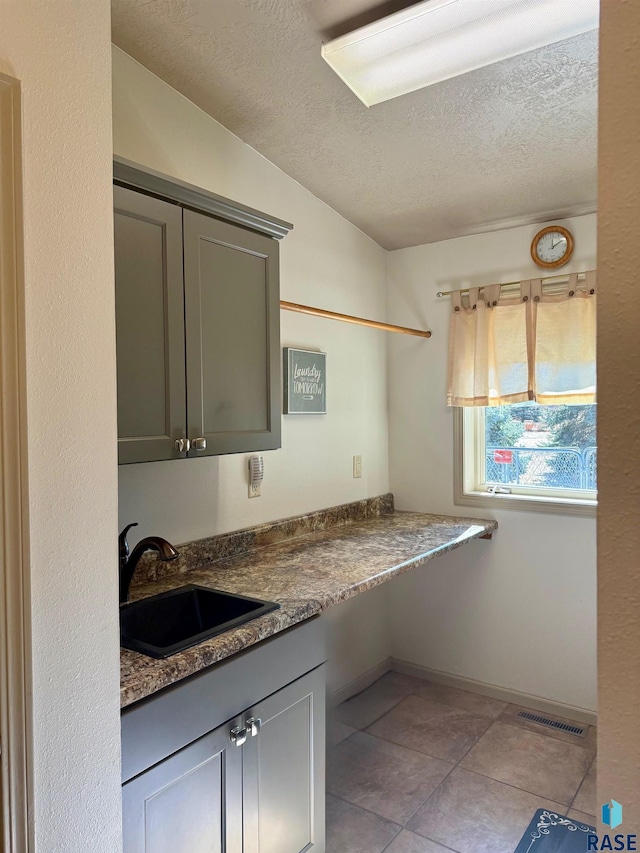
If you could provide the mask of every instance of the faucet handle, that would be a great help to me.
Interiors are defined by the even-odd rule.
[[[138,526],[137,522],[127,525],[119,535],[118,540],[120,564],[124,563],[129,555],[130,551],[128,542],[127,541],[127,535],[129,530],[133,527]]]

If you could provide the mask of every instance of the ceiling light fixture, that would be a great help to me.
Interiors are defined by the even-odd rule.
[[[322,56],[338,75],[367,107],[515,56],[599,28],[599,0],[424,0],[408,8],[322,45]]]

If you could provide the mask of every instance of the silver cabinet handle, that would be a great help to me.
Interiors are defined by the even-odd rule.
[[[175,441],[175,447],[176,451],[181,452],[188,452],[190,449],[190,443],[189,439],[180,438]]]
[[[247,719],[245,724],[251,736],[254,737],[259,733],[261,726],[261,719],[252,717]]]
[[[237,726],[231,729],[230,734],[230,738],[231,742],[238,746],[242,746],[245,742],[247,738],[248,732],[246,727]]]
[[[205,451],[207,444],[206,438],[202,437],[196,437],[191,442],[191,449],[198,451]]]

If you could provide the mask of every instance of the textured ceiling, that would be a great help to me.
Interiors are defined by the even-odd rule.
[[[397,0],[377,4],[370,0],[111,0],[114,42],[387,248],[411,246],[504,226],[593,211],[596,195],[597,32],[589,33],[366,109],[320,58],[320,42],[411,4]]]

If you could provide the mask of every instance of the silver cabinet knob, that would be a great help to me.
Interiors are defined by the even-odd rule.
[[[189,439],[180,438],[175,441],[175,447],[176,451],[181,452],[188,452],[190,448],[190,443]]]
[[[206,450],[207,443],[206,438],[202,437],[196,437],[191,442],[191,449],[198,451],[202,451]]]
[[[245,724],[249,733],[251,737],[255,737],[259,733],[261,726],[261,719],[252,717],[247,719]]]
[[[247,738],[248,732],[246,727],[242,726],[238,726],[231,729],[230,734],[230,738],[231,742],[238,746],[242,746],[245,742]]]

